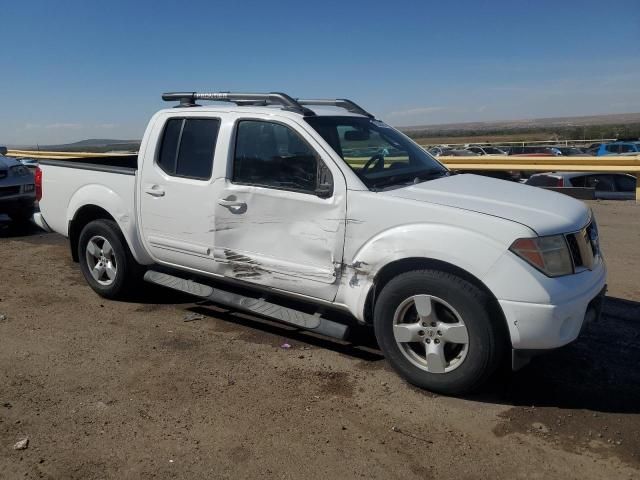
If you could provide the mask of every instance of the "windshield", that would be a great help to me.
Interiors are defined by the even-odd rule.
[[[318,116],[304,118],[323,138],[371,190],[423,181],[448,175],[448,170],[423,149],[396,130],[380,121],[368,118],[336,116]]]
[[[484,150],[486,154],[503,154],[505,153],[501,150],[497,148],[493,147],[484,147]]]

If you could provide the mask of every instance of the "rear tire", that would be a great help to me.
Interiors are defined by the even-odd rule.
[[[496,312],[495,301],[478,287],[457,276],[437,270],[420,270],[400,274],[385,285],[377,299],[374,314],[374,327],[378,343],[389,363],[401,376],[414,385],[434,392],[453,395],[466,393],[478,388],[493,374],[501,362],[507,341],[500,323],[502,319]]]
[[[143,271],[142,267],[135,261],[116,222],[112,220],[100,219],[88,223],[81,231],[78,243],[78,256],[81,270],[87,282],[95,292],[103,297],[111,299],[123,299],[133,294],[136,286],[140,281]]]

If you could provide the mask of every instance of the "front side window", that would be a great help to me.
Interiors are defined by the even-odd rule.
[[[493,147],[484,147],[484,153],[493,155],[494,154],[500,155],[504,155],[504,152],[501,150],[497,148]]]
[[[626,153],[635,151],[632,144],[623,144],[619,146],[619,153]]]
[[[161,169],[169,175],[204,180],[208,180],[211,176],[216,143],[220,124],[219,119],[179,118],[172,118],[166,124],[161,145],[160,153],[157,162]]]
[[[620,146],[616,144],[612,144],[614,145],[608,145],[605,147],[608,152],[614,153],[618,153],[620,150]]]
[[[448,175],[448,170],[423,149],[396,130],[380,121],[367,118],[348,116],[316,116],[304,118],[358,176],[369,189],[374,190],[397,187]]]
[[[600,192],[605,191],[610,192],[615,190],[614,186],[614,182],[611,175],[591,175],[586,177],[585,185],[590,188],[595,188],[596,191]]]
[[[250,120],[239,121],[237,128],[233,174],[233,182],[308,193],[318,193],[321,185],[326,189],[332,184],[331,174],[323,162],[319,160],[314,150],[303,140],[299,134],[287,126],[282,124],[264,121]]]

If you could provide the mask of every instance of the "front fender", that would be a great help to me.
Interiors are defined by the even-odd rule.
[[[360,321],[364,321],[366,299],[378,273],[386,266],[396,261],[411,258],[421,258],[441,261],[451,264],[466,271],[481,280],[509,246],[472,230],[450,225],[421,223],[397,226],[379,233],[364,244],[344,267],[343,274],[336,301],[347,306],[348,310]]]

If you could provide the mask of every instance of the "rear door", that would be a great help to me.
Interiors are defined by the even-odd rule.
[[[332,301],[337,291],[338,272],[342,261],[346,215],[346,185],[343,175],[318,143],[306,132],[291,120],[284,118],[278,121],[260,117],[247,119],[240,118],[235,124],[230,168],[225,178],[216,183],[215,228],[215,243],[214,254],[221,274],[241,280]]]
[[[139,197],[140,205],[140,221],[143,240],[148,251],[156,262],[209,271],[214,271],[212,220],[215,208],[215,200],[211,193],[212,170],[220,123],[219,118],[175,117],[161,117],[161,122],[153,127],[160,129],[158,146],[151,158],[146,159],[141,172]]]

